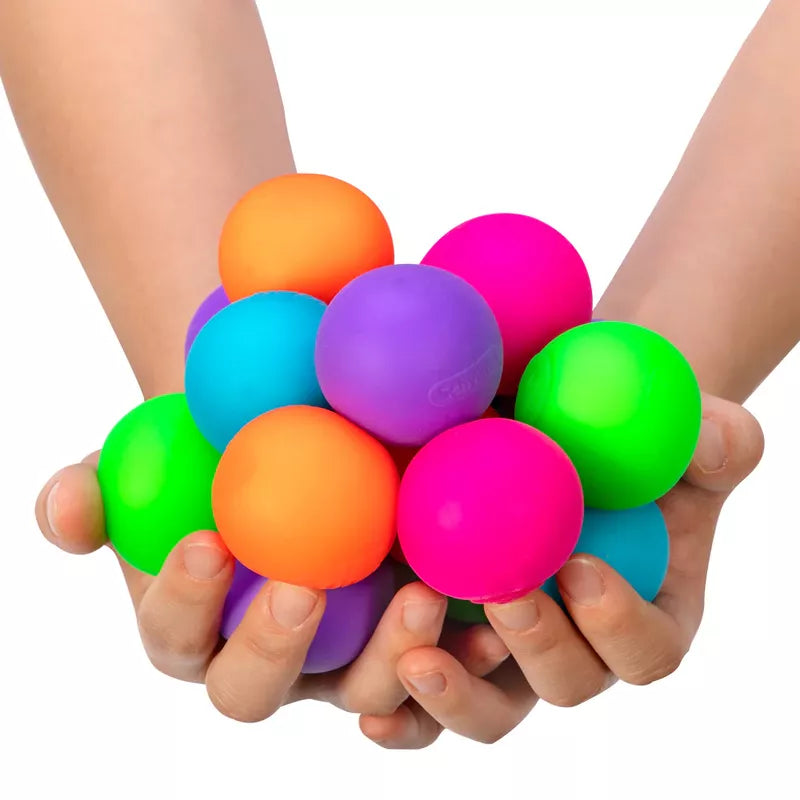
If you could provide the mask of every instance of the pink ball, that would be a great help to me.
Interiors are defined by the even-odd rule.
[[[591,321],[592,295],[590,280],[583,260],[567,239],[552,227],[534,218],[517,214],[492,214],[469,220],[444,235],[420,262],[445,269],[465,279],[484,296],[498,321],[504,345],[504,369],[499,392],[505,395],[515,394],[523,371],[530,359],[555,337],[570,328]]]
[[[583,494],[577,472],[564,451],[544,434],[522,423],[506,419],[482,419],[446,430],[424,446],[412,460],[401,481],[398,511],[399,541],[408,563],[421,580],[446,596],[478,602],[507,602],[532,591],[557,572],[573,552],[579,537],[583,518]]]

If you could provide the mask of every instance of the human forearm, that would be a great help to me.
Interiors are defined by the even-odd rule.
[[[793,0],[778,0],[771,5],[738,56],[698,128],[673,179],[598,306],[597,316],[627,319],[652,327],[670,338],[690,359],[705,390],[736,401],[744,400],[800,338],[800,82],[800,5]]]
[[[121,342],[145,395],[182,389],[183,336],[191,313],[217,282],[217,240],[226,213],[242,193],[263,179],[294,170],[279,91],[255,3],[214,0],[117,0],[99,4],[91,0],[5,0],[0,6],[0,74],[34,166]]]

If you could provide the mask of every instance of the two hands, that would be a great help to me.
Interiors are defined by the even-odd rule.
[[[494,742],[512,730],[541,699],[559,706],[575,706],[602,692],[617,680],[644,685],[672,673],[686,654],[701,621],[708,564],[717,520],[726,497],[756,466],[763,451],[763,437],[757,421],[739,405],[704,394],[701,435],[694,458],[683,480],[659,502],[668,525],[671,552],[667,577],[655,603],[646,603],[611,567],[590,556],[577,554],[559,571],[558,583],[569,617],[541,590],[508,605],[486,605],[490,624],[466,628],[445,623],[446,599],[418,581],[398,590],[363,654],[347,668],[324,675],[299,675],[305,655],[324,610],[325,593],[268,581],[229,640],[223,644],[218,632],[224,600],[233,576],[233,559],[217,533],[200,531],[178,543],[156,578],[140,572],[119,560],[135,608],[142,641],[150,660],[160,671],[178,679],[205,683],[212,702],[223,714],[244,721],[263,721],[283,705],[300,699],[318,699],[359,714],[361,730],[369,738],[387,748],[419,748],[431,744],[444,728],[481,742]],[[36,503],[36,518],[46,539],[67,552],[84,554],[108,545],[94,455],[59,472],[44,487]]]

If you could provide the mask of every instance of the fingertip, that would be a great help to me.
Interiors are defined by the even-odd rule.
[[[442,726],[414,702],[410,701],[387,716],[363,715],[359,718],[359,726],[363,734],[376,744],[386,749],[421,749],[430,745],[436,740],[442,731]]]
[[[211,530],[204,530],[191,533],[182,539],[171,552],[164,566],[168,570],[180,571],[189,579],[196,582],[205,582],[228,579],[232,580],[235,560],[218,533]]]
[[[395,598],[399,598],[404,602],[435,603],[439,603],[444,606],[446,603],[444,596],[422,582],[418,580],[401,587],[396,593]]]
[[[384,716],[368,715],[364,714],[359,717],[359,728],[364,735],[376,744],[383,746],[387,745],[390,741],[402,738],[408,733],[409,723],[413,721],[409,719],[409,714],[402,712],[402,707],[390,715]]]
[[[397,675],[406,686],[414,675],[447,672],[456,661],[450,654],[440,648],[433,646],[420,646],[407,651],[397,660]]]
[[[590,554],[575,553],[557,574],[556,578],[561,596],[572,618],[602,613],[607,619],[610,615],[625,615],[645,602],[628,582],[606,562]]]
[[[489,674],[499,667],[510,655],[510,650],[494,628],[486,624],[479,624],[443,637],[440,645],[463,665],[469,673],[478,677],[483,677]]]
[[[753,414],[739,404],[711,395],[703,395],[703,415],[698,443],[684,478],[689,483],[701,489],[714,492],[730,492],[750,474],[759,463],[764,451],[764,436],[762,427]]]
[[[67,467],[54,475],[41,491],[36,503],[36,517],[41,531],[47,540],[64,551],[76,554],[84,554],[96,551],[106,542],[105,523],[102,499],[95,469],[90,464],[82,463]]]

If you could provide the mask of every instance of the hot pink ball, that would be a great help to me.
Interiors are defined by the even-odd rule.
[[[445,269],[465,279],[484,296],[498,321],[504,346],[504,369],[499,392],[505,395],[514,394],[525,366],[547,343],[567,329],[591,321],[592,297],[590,280],[584,263],[577,251],[565,237],[549,225],[528,216],[516,214],[493,214],[475,218],[460,225],[443,236],[420,262]]]
[[[580,534],[583,516],[583,496],[578,474],[564,451],[544,434],[520,422],[506,419],[482,419],[449,429],[426,444],[412,460],[403,477],[399,492],[398,524],[400,545],[408,563],[421,580],[446,596],[478,602],[508,602],[533,590],[558,571],[574,550]]]

